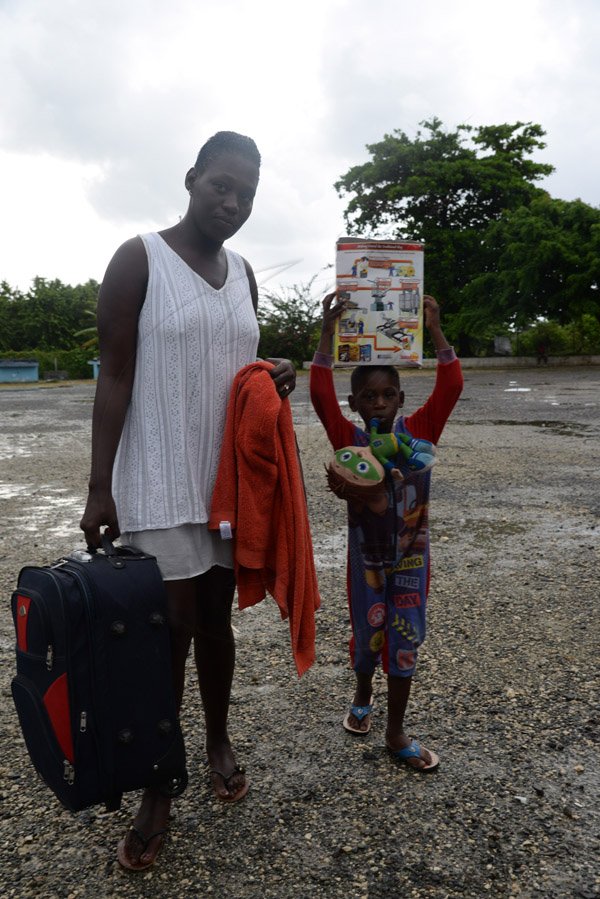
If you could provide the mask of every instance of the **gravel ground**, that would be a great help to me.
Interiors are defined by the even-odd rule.
[[[592,368],[543,369],[512,371],[465,370],[465,391],[442,438],[432,491],[433,582],[430,596],[429,635],[420,657],[408,719],[408,729],[441,754],[440,771],[427,777],[395,766],[384,750],[385,696],[383,679],[378,679],[372,732],[364,739],[347,736],[340,724],[354,685],[345,650],[349,627],[346,605],[343,504],[324,489],[323,463],[330,451],[308,403],[305,375],[292,400],[305,470],[322,601],[318,618],[317,664],[299,681],[294,673],[287,629],[271,599],[235,617],[239,653],[231,714],[231,736],[252,783],[245,802],[226,807],[211,798],[203,756],[203,727],[192,676],[188,679],[183,720],[189,755],[190,787],[175,804],[169,837],[156,867],[136,876],[120,870],[114,849],[136,808],[137,796],[127,796],[117,814],[94,808],[75,815],[63,810],[34,773],[24,749],[9,692],[15,663],[8,601],[21,565],[47,563],[81,543],[77,527],[85,492],[93,389],[89,384],[0,390],[0,497],[3,509],[0,539],[0,588],[5,601],[0,623],[0,815],[0,894],[4,897],[213,897],[232,899],[435,897],[599,897],[599,731],[598,522],[600,507],[598,462],[600,370]],[[410,372],[402,376],[409,412],[425,399],[432,385],[432,372]],[[336,374],[340,398],[348,393],[346,373]]]

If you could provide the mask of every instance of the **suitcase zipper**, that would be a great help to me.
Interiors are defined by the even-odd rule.
[[[46,604],[41,594],[36,591],[30,590],[21,590],[17,589],[13,595],[18,604],[18,596],[27,597],[39,611],[42,619],[44,632],[49,635],[51,642],[48,643],[45,658],[46,668],[51,672],[54,661],[54,650],[53,633],[51,625],[51,618],[47,613]]]
[[[88,625],[88,632],[91,646],[90,659],[90,676],[93,683],[97,682],[95,666],[93,619],[91,605],[92,599],[84,581],[67,560],[63,560],[52,568],[62,568],[64,573],[70,575],[77,583],[84,601],[85,614]],[[75,767],[65,759],[63,777],[69,785],[73,785],[75,780]],[[60,598],[64,616],[64,602],[61,582],[54,574],[52,569],[48,569],[48,573],[54,582]],[[81,711],[79,718],[79,732],[87,735],[87,711]],[[99,773],[104,771],[101,755],[98,749],[97,739],[93,739]],[[70,677],[68,678],[71,708],[75,708]],[[69,659],[67,630],[65,627],[65,658]]]
[[[71,787],[75,782],[75,770],[73,764],[66,758],[57,738],[50,718],[43,704],[43,699],[35,684],[18,672],[12,682],[12,691],[20,721],[25,742],[33,764],[40,775],[56,793],[57,778],[62,765],[62,780]],[[32,727],[26,726],[26,721],[30,722],[32,712],[35,716],[37,724]],[[17,699],[18,695],[27,697],[27,705]],[[59,799],[68,801],[68,797],[58,792]],[[21,718],[24,712],[26,717]]]
[[[88,631],[91,649],[90,656],[90,674],[92,682],[96,684],[98,680],[96,669],[96,655],[93,607],[94,599],[86,582],[76,567],[76,563],[69,563],[67,573],[72,576],[79,586],[83,598],[88,627]],[[112,793],[112,780],[105,766],[102,754],[98,749],[97,738],[94,742],[99,772],[102,772],[104,783],[110,787],[108,793]],[[80,732],[87,733],[87,711],[81,713],[80,722]],[[97,709],[92,708],[93,719],[96,723],[96,731],[101,725],[98,721]]]

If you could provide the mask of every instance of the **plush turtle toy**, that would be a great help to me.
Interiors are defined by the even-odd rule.
[[[396,479],[404,479],[398,467],[398,456],[401,456],[411,472],[425,473],[436,463],[436,447],[431,442],[421,439],[415,438],[401,432],[378,434],[379,419],[373,418],[370,422],[370,447],[373,454],[383,467],[387,471]]]
[[[385,485],[385,470],[369,447],[349,446],[336,451],[326,468],[329,488],[340,498],[367,506],[374,512],[381,514],[387,509],[388,501]]]

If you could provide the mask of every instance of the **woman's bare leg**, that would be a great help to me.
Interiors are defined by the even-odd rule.
[[[235,643],[231,625],[231,610],[235,586],[233,570],[216,566],[201,576],[198,583],[199,594],[194,641],[194,650],[199,686],[203,704],[206,724],[206,748],[213,787],[218,796],[225,800],[234,798],[246,785],[245,775],[236,769],[236,762],[227,731],[227,725],[231,691],[235,662]]]
[[[178,714],[181,706],[185,680],[185,666],[195,628],[197,595],[197,578],[165,582],[167,593],[167,610],[170,635],[174,691]],[[141,804],[133,823],[134,830],[130,829],[125,838],[122,849],[125,858],[132,866],[151,864],[160,849],[163,839],[161,833],[167,829],[172,800],[155,789],[147,788],[143,794]],[[153,834],[157,834],[144,849],[144,842],[136,835],[135,830],[146,840]]]

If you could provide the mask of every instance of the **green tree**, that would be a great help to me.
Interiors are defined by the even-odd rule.
[[[316,274],[308,282],[281,289],[280,291],[262,291],[258,311],[258,318],[261,334],[259,346],[259,355],[264,358],[271,357],[288,358],[299,368],[303,362],[311,359],[319,339],[321,314],[321,294],[315,295]]]
[[[462,338],[463,352],[470,338],[476,334],[463,291],[474,278],[489,273],[490,255],[484,243],[489,224],[502,220],[508,211],[527,207],[543,193],[536,183],[553,171],[553,166],[533,161],[529,156],[544,147],[542,127],[532,122],[475,127],[460,124],[453,132],[445,130],[440,119],[423,121],[413,140],[400,130],[384,136],[382,141],[367,146],[371,159],[366,163],[352,167],[335,185],[340,196],[349,197],[345,218],[350,231],[361,235],[421,240],[426,244],[426,280],[428,292],[436,295],[443,305],[446,326],[453,339]],[[490,313],[486,325],[495,328],[499,323]],[[484,310],[478,310],[479,329]]]
[[[481,318],[481,309],[486,315],[520,328],[540,317],[564,324],[587,314],[599,316],[600,256],[600,210],[578,200],[569,202],[552,198],[546,193],[540,193],[530,204],[508,212],[501,218],[488,226],[482,242],[483,271],[472,279],[463,294],[474,321]]]
[[[88,310],[95,306],[98,287],[97,282],[90,280],[83,285],[69,286],[56,279],[51,281],[36,276],[28,293],[12,290],[4,281],[0,286],[0,318],[1,330],[0,345],[3,351],[12,350],[16,351],[27,350],[70,349],[77,344],[76,335]]]
[[[82,314],[82,321],[86,323],[86,327],[74,333],[74,337],[79,338],[84,338],[84,342],[81,345],[82,348],[88,350],[93,353],[99,353],[99,338],[97,324],[97,297],[95,294],[93,298],[89,298],[89,305],[84,308]]]
[[[5,280],[0,283],[0,352],[5,352],[17,347],[14,342],[15,332],[15,303],[20,296],[20,292],[12,288]]]

